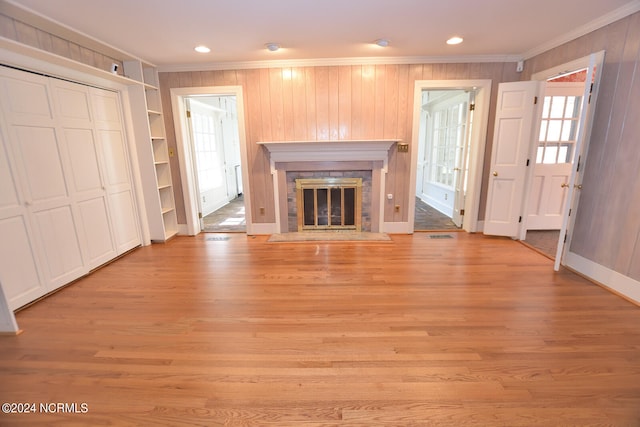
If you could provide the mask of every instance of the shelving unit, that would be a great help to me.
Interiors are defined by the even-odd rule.
[[[149,225],[149,232],[152,242],[163,242],[174,236],[178,231],[170,163],[170,159],[163,118],[157,71],[154,65],[136,60],[124,61],[124,71],[126,76],[143,84],[130,87],[129,94],[133,108],[134,121],[133,125],[135,134],[146,208]],[[145,112],[144,118],[141,112]]]

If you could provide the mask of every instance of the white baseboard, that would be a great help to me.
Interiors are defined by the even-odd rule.
[[[247,235],[268,235],[278,233],[277,228],[277,223],[254,223],[252,224],[247,224]]]
[[[569,268],[589,278],[636,303],[640,305],[640,282],[631,278],[571,252],[568,252],[564,258],[564,265]]]
[[[384,222],[382,232],[393,234],[411,234],[413,231],[410,222]]]
[[[188,225],[186,224],[177,224],[178,231],[178,235],[188,235]]]

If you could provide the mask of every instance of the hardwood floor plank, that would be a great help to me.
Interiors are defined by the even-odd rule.
[[[392,236],[392,242],[269,243],[266,236],[231,235],[229,240],[206,241],[205,236],[175,238],[166,243],[141,248],[16,314],[23,334],[0,338],[0,401],[5,402],[86,402],[88,413],[0,414],[0,425],[143,425],[324,426],[421,425],[456,426],[640,425],[640,308],[568,271],[553,272],[551,260],[512,240],[455,232],[450,239],[430,239],[428,233]]]

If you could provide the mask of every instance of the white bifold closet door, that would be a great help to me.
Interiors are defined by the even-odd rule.
[[[130,176],[129,163],[121,116],[119,95],[113,92],[11,69],[0,67],[2,121],[0,165],[2,180],[0,189],[0,280],[13,310],[85,274],[122,253],[140,244],[139,232]]]

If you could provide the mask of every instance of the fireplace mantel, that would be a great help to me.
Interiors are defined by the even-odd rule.
[[[272,166],[275,162],[320,161],[384,161],[385,167],[388,160],[388,152],[393,144],[399,142],[399,139],[385,139],[381,140],[331,140],[309,141],[279,141],[257,142],[264,147],[270,152]]]
[[[320,170],[313,167],[325,167],[324,163],[332,162],[332,167],[342,170],[370,170],[372,174],[371,207],[371,231],[376,232],[382,231],[384,207],[382,201],[385,194],[385,175],[388,169],[389,151],[394,144],[398,143],[400,139],[378,139],[374,140],[333,140],[299,141],[277,141],[257,142],[269,152],[271,172],[273,176],[274,193],[276,208],[276,232],[286,232],[288,228],[288,207],[286,173],[291,170]]]

